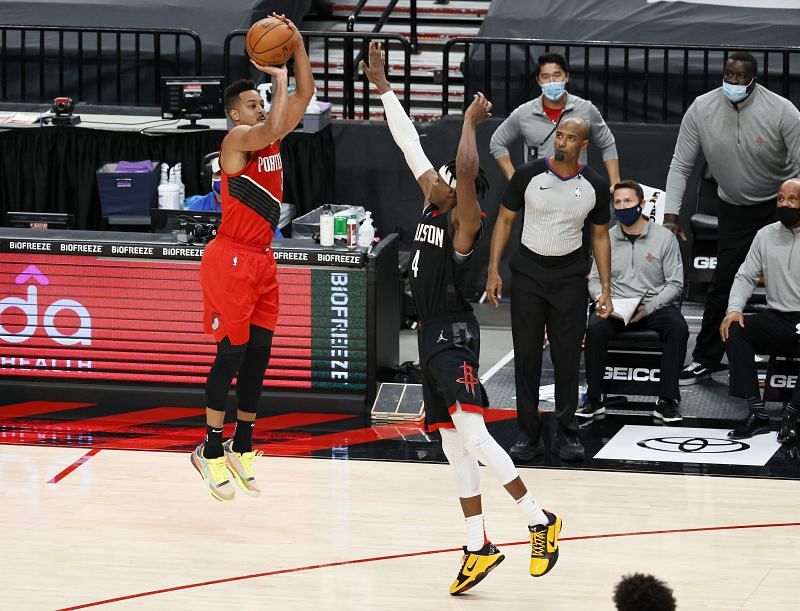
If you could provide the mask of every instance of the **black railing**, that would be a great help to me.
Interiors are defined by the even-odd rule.
[[[202,50],[199,34],[187,29],[154,29],[54,26],[0,25],[0,100],[4,102],[33,103],[51,102],[56,96],[66,96],[83,103],[134,106],[160,106],[161,76],[194,76],[202,73]]]
[[[417,27],[417,4],[416,0],[410,0],[409,11],[410,35],[410,42],[413,53],[418,53],[419,49]],[[380,32],[389,19],[399,0],[390,0],[373,28],[371,33],[376,33]],[[354,32],[355,24],[368,0],[360,0],[347,18],[347,32]],[[360,55],[356,58],[355,65],[361,59]]]
[[[759,63],[759,82],[773,91],[792,100],[797,106],[800,102],[800,47],[750,47],[644,44],[592,41],[584,42],[553,40],[502,38],[456,38],[447,42],[443,51],[443,82],[442,113],[452,112],[448,94],[452,81],[464,79],[464,109],[475,91],[481,90],[495,103],[495,115],[507,115],[519,104],[540,95],[535,76],[537,58],[541,53],[556,52],[565,56],[570,66],[569,91],[581,97],[592,100],[607,120],[678,123],[695,97],[721,85],[724,62],[733,51],[742,50],[751,52]],[[461,75],[451,63],[451,52],[460,59]]]
[[[365,33],[302,31],[306,50],[321,43],[323,51],[322,65],[312,65],[315,75],[318,100],[328,100],[334,97],[334,89],[341,77],[343,117],[354,120],[357,102],[356,97],[360,96],[363,119],[370,119],[371,97],[369,83],[363,75],[356,77],[356,69],[352,60],[355,47],[366,54],[370,39],[382,42],[386,56],[386,72],[388,80],[396,87],[402,87],[402,92],[399,96],[406,111],[410,111],[411,77],[411,47],[409,41],[400,35]],[[241,78],[254,77],[254,71],[250,65],[244,50],[244,40],[248,30],[235,30],[228,34],[224,43],[224,72],[227,82]],[[340,60],[337,52],[341,49],[342,54]],[[360,91],[356,91],[356,82],[360,87]],[[400,56],[400,61],[395,60]]]

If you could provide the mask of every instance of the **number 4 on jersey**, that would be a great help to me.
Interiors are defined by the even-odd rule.
[[[411,268],[412,269],[414,278],[418,277],[418,271],[419,267],[418,267],[420,252],[420,250],[417,250],[412,261]]]

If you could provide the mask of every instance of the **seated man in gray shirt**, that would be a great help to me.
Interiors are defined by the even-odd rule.
[[[524,162],[553,155],[556,127],[561,120],[570,117],[580,117],[590,126],[591,139],[601,150],[604,164],[611,184],[619,182],[619,161],[614,137],[599,111],[591,102],[566,92],[569,79],[569,71],[566,59],[557,53],[546,53],[538,58],[536,79],[542,91],[542,95],[517,107],[493,134],[490,143],[490,151],[508,180],[512,177],[515,169],[510,156],[509,147],[521,137],[525,141]],[[586,163],[586,151],[582,151],[581,162]]]
[[[653,415],[667,424],[682,420],[678,407],[679,393],[678,376],[685,356],[689,334],[688,326],[680,311],[679,302],[683,284],[683,268],[678,242],[670,230],[650,221],[641,214],[644,203],[644,195],[641,185],[626,179],[613,187],[613,204],[618,223],[609,230],[611,246],[611,292],[612,304],[621,299],[643,299],[628,323],[627,328],[655,330],[665,344],[661,359],[661,376],[659,396]],[[589,319],[584,353],[586,374],[588,386],[587,399],[575,414],[582,418],[590,418],[605,411],[601,401],[603,373],[606,364],[608,339],[627,327],[622,319],[613,316],[603,319],[593,312]],[[590,296],[594,299],[602,292],[597,267],[593,266],[589,281]]]
[[[742,439],[770,431],[770,423],[758,387],[754,354],[778,354],[790,356],[800,355],[800,337],[798,332],[800,321],[800,178],[791,178],[781,185],[777,198],[777,213],[778,221],[764,227],[757,232],[744,261],[735,276],[729,297],[727,311],[720,328],[720,332],[730,365],[730,395],[746,399],[751,414],[727,434],[732,439]],[[793,390],[792,400],[785,411],[778,435],[778,441],[789,444],[797,439],[797,418],[800,413],[800,383]],[[763,275],[765,283],[768,309],[745,318],[742,314],[745,304]]]

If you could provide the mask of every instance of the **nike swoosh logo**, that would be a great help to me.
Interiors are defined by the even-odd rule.
[[[555,538],[551,539],[548,535],[547,542],[547,544],[548,552],[551,553],[555,552],[556,546],[556,542]]]
[[[552,187],[548,187],[542,186],[540,185],[539,189],[542,190],[546,190],[551,188]]]

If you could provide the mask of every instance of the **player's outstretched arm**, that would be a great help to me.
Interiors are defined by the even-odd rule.
[[[295,90],[288,95],[287,108],[281,138],[294,130],[303,118],[309,103],[315,92],[315,83],[309,58],[307,54],[302,36],[294,23],[282,14],[273,13],[272,16],[284,22],[294,33],[292,40],[294,45],[293,58],[294,56]]]
[[[465,113],[460,140],[456,157],[456,191],[458,204],[453,211],[454,231],[453,244],[457,252],[467,255],[473,248],[476,236],[480,228],[481,218],[481,211],[476,192],[475,180],[479,172],[479,158],[476,141],[476,126],[491,116],[492,103],[481,93],[477,93]]]
[[[380,42],[371,41],[369,45],[368,64],[362,60],[359,65],[367,78],[375,86],[383,104],[388,125],[394,139],[396,143],[403,153],[407,164],[423,191],[426,201],[434,183],[437,179],[438,175],[422,149],[418,133],[390,86],[385,73],[385,54],[382,50]]]

